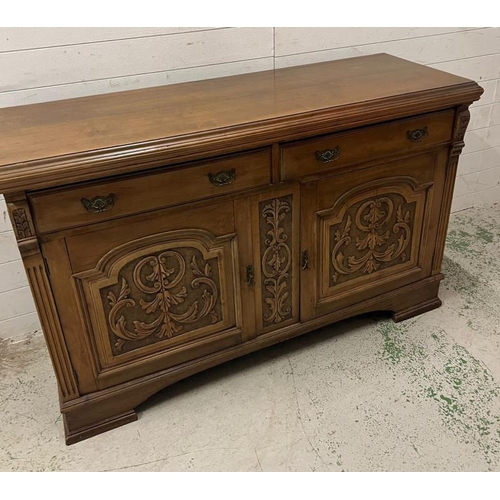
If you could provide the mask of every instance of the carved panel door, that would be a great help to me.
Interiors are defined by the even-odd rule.
[[[165,211],[163,215],[132,217],[83,234],[76,234],[66,238],[69,259],[68,278],[76,291],[76,304],[70,304],[70,294],[63,295],[61,290],[58,302],[63,315],[81,318],[79,335],[87,340],[90,352],[94,352],[93,369],[100,388],[179,364],[241,342],[240,296],[236,270],[238,265],[237,247],[232,202],[191,210],[182,209]],[[51,255],[50,244],[46,254]]]
[[[302,185],[302,248],[306,261],[301,274],[301,318],[305,320],[331,312],[421,279],[431,274],[432,254],[439,215],[446,150],[441,150],[414,157],[323,179]]]
[[[236,201],[237,232],[239,239],[240,254],[242,259],[241,274],[244,324],[248,326],[245,330],[245,340],[254,336],[293,324],[299,321],[299,251],[300,187],[298,183],[289,183],[284,185],[267,189],[256,195]]]

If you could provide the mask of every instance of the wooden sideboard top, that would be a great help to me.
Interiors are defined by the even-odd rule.
[[[472,102],[480,97],[483,89],[473,81],[385,54],[377,54],[335,61],[207,80],[0,109],[0,192],[31,190],[114,175],[176,162],[262,146],[273,141],[285,141]]]

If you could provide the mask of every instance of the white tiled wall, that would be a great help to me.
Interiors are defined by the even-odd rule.
[[[481,203],[500,201],[500,28],[30,28],[0,28],[0,107],[10,106],[216,77],[375,53],[385,52],[476,80],[484,87],[485,93],[473,109],[464,152],[460,162],[453,209],[460,210]],[[5,202],[0,194],[0,338],[20,338],[40,328],[6,211]]]

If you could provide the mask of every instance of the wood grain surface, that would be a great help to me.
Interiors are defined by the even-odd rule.
[[[135,420],[135,407],[158,390],[203,369],[350,316],[373,311],[390,311],[397,322],[440,306],[438,287],[456,170],[470,116],[468,107],[484,91],[475,82],[382,54],[281,70],[9,109],[0,112],[4,148],[0,157],[0,190],[5,189],[7,206],[56,372],[68,444]]]
[[[306,127],[311,135],[341,127],[352,126],[410,114],[451,106],[476,99],[483,90],[472,81],[384,54],[362,57],[223,78],[10,108],[0,109],[0,135],[3,139],[0,154],[0,192],[41,187],[91,179],[156,166],[155,162],[177,161],[182,158],[214,154],[213,150],[238,150],[250,143],[258,144],[291,138]],[[140,154],[143,161],[137,163]]]

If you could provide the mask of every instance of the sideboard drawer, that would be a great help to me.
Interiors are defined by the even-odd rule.
[[[282,145],[282,179],[295,179],[343,166],[398,154],[410,155],[414,151],[450,141],[454,113],[452,109],[444,112],[429,114],[347,132],[335,134],[288,144]]]
[[[38,231],[44,233],[102,221],[124,216],[179,204],[266,185],[270,182],[270,152],[267,148],[253,152],[231,156],[216,160],[200,162],[173,170],[167,170],[119,180],[89,184],[71,189],[63,188],[31,194],[30,198]]]

